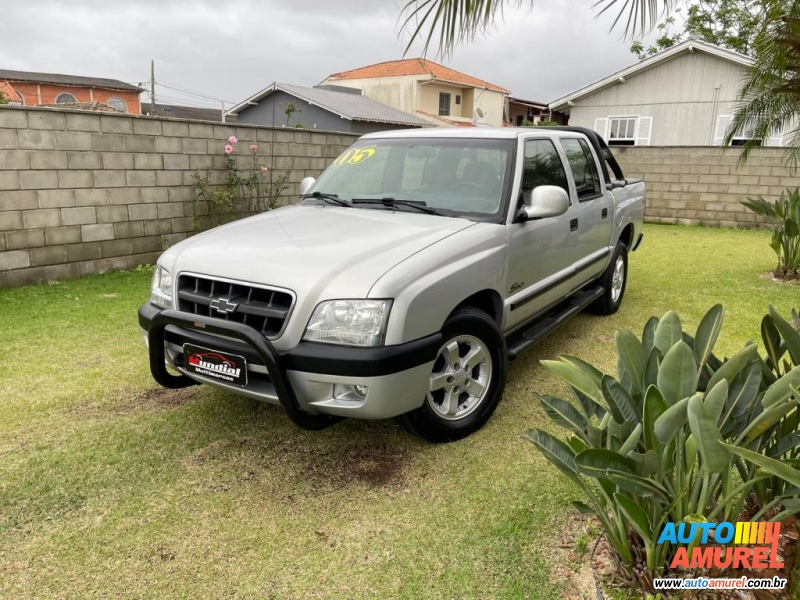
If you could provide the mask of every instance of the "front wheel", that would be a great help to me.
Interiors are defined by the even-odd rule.
[[[616,313],[620,306],[626,289],[628,269],[628,255],[625,243],[619,242],[612,257],[611,261],[599,281],[604,287],[604,294],[589,306],[589,311],[596,314],[609,315]]]
[[[429,389],[422,407],[402,416],[406,426],[415,434],[429,441],[437,443],[453,441],[463,438],[480,429],[489,419],[500,401],[505,384],[507,368],[507,352],[504,339],[495,322],[484,311],[471,307],[463,307],[456,310],[448,319],[443,328],[443,343],[436,357],[429,380]]]

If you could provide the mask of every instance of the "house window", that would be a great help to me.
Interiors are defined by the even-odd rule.
[[[631,146],[635,145],[636,140],[635,136],[637,120],[637,117],[611,117],[609,125],[608,145],[624,145]]]
[[[71,94],[67,93],[60,93],[56,98],[56,104],[63,104],[76,103],[77,101],[75,97]]]
[[[451,94],[447,93],[440,92],[439,97],[439,116],[450,116],[450,108]]]
[[[521,126],[523,125],[524,117],[523,115],[517,115],[516,118],[516,123],[515,121],[516,126]]]
[[[117,97],[112,97],[107,100],[107,105],[121,112],[127,112],[127,106],[125,102],[121,98]]]
[[[455,104],[457,105],[461,105],[461,101],[462,99],[461,95],[456,95],[455,98]]]

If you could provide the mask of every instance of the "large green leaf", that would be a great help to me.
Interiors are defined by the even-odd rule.
[[[774,458],[777,458],[782,456],[800,445],[800,432],[795,431],[780,439],[767,450],[767,455]]]
[[[800,486],[800,470],[791,467],[780,461],[746,449],[730,444],[720,443],[724,448],[750,462],[780,478],[794,486]]]
[[[785,343],[794,365],[800,366],[800,333],[797,332],[792,325],[780,316],[771,304],[769,308],[770,315],[775,326],[777,328]]]
[[[665,444],[668,444],[673,438],[687,423],[687,410],[689,398],[684,398],[669,408],[655,420],[654,431],[657,438]]]
[[[629,522],[646,543],[650,546],[653,542],[653,530],[646,513],[634,500],[616,492],[613,498]]]
[[[696,333],[693,346],[694,355],[698,364],[702,366],[706,361],[708,357],[711,353],[719,335],[724,318],[724,307],[720,304],[715,304],[704,316],[701,320]]]
[[[682,399],[691,396],[697,390],[698,376],[698,371],[693,351],[685,342],[679,341],[671,347],[664,357],[658,372],[657,383],[665,402],[670,406]]]
[[[575,461],[575,455],[572,449],[565,443],[551,435],[541,430],[529,430],[527,433],[528,438],[547,459],[575,482],[580,482],[579,473]]]
[[[669,492],[664,488],[652,480],[632,474],[618,471],[608,471],[608,478],[621,489],[628,492],[636,495],[645,497],[656,496],[665,501],[669,500]]]
[[[698,444],[695,436],[691,434],[686,438],[684,455],[686,471],[690,473],[697,459],[698,453]]]
[[[575,458],[575,464],[579,472],[587,476],[595,478],[606,477],[609,471],[613,471],[626,472],[631,474],[635,474],[635,464],[629,459],[616,452],[610,450],[596,449],[588,449],[578,454]]]
[[[595,382],[599,386],[604,374],[594,366],[579,358],[573,355],[566,354],[562,354],[558,356],[562,361],[566,361],[578,367],[591,377]]]
[[[626,456],[637,448],[642,436],[642,431],[643,429],[641,423],[636,426],[619,450],[620,454]]]
[[[721,435],[716,423],[707,410],[700,395],[690,397],[687,409],[688,422],[693,435],[697,441],[700,454],[702,458],[705,471],[709,474],[724,472],[729,467],[730,459],[728,454],[721,446]]]
[[[573,432],[582,439],[588,442],[588,437],[586,433],[587,421],[575,407],[567,401],[553,396],[546,395],[544,396],[537,396],[545,412],[556,424]]]
[[[753,404],[757,399],[760,389],[762,378],[762,374],[759,362],[753,362],[735,376],[731,382],[726,403],[725,412],[725,417],[723,423],[730,418],[737,418],[746,412]]]
[[[786,347],[782,342],[780,334],[772,319],[771,315],[767,314],[762,318],[761,329],[762,340],[764,344],[767,355],[771,363],[772,368],[777,370],[780,364],[780,360],[786,351]]]
[[[635,405],[633,400],[625,388],[616,380],[609,376],[604,376],[601,383],[602,392],[614,419],[619,423],[624,423],[629,422],[637,425],[641,420],[640,415]]]
[[[659,450],[660,448],[655,435],[655,421],[666,411],[667,406],[660,392],[656,386],[650,386],[645,393],[643,416],[643,431],[646,450]]]
[[[757,347],[753,344],[748,344],[745,348],[740,351],[723,363],[721,367],[717,370],[711,378],[706,389],[711,389],[722,379],[726,379],[730,385],[736,375],[746,367],[749,363],[757,361],[759,358]]]
[[[659,348],[664,355],[677,343],[682,340],[682,330],[680,320],[677,314],[673,311],[669,311],[660,319],[654,334],[654,345]]]
[[[626,456],[636,464],[636,474],[641,477],[650,477],[658,471],[661,465],[661,457],[655,450],[649,450],[644,453],[634,451],[628,452]]]
[[[655,333],[659,323],[659,319],[655,316],[651,316],[646,323],[643,330],[642,339],[642,343],[646,354],[649,354],[655,344]]]
[[[663,360],[663,355],[658,348],[653,347],[650,351],[646,363],[643,378],[642,388],[646,390],[652,385],[657,385],[658,370],[659,370],[661,361]]]
[[[791,387],[800,387],[800,365],[793,369],[784,375],[769,387],[765,392],[761,402],[764,408],[768,408],[787,401],[793,394]]]
[[[792,401],[779,404],[765,410],[754,420],[749,425],[742,434],[744,437],[744,443],[748,445],[757,438],[769,430],[788,414],[797,408],[798,404],[797,399]]]
[[[569,362],[548,360],[544,360],[540,363],[547,368],[568,384],[595,401],[599,402],[601,397],[599,386],[595,383],[593,378],[579,367]]]
[[[632,386],[633,392],[639,394],[643,394],[643,381],[644,373],[647,357],[644,347],[632,332],[628,330],[621,330],[616,332],[615,337],[615,342],[620,363],[629,376]]]
[[[719,423],[728,399],[729,391],[728,381],[723,379],[719,382],[705,394],[704,402],[707,410],[716,423]]]

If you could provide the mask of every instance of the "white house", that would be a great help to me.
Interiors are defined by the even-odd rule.
[[[569,113],[569,124],[594,129],[613,145],[704,146],[722,144],[743,82],[753,59],[744,55],[703,42],[690,39],[568,94],[549,103],[549,109]],[[761,143],[770,146],[782,146],[783,134],[779,132]],[[746,135],[733,140],[732,145],[741,145],[747,139]]]

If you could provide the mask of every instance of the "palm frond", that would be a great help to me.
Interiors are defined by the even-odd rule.
[[[784,133],[784,145],[786,149],[786,164],[791,170],[796,170],[800,161],[800,0],[770,0],[766,5],[764,27],[754,41],[755,61],[739,94],[739,99],[727,131],[724,143],[728,145],[735,136],[746,133],[749,140],[742,148],[740,163],[746,162],[752,150],[760,144],[757,140],[764,140],[780,132],[789,129],[789,133]]]
[[[434,40],[437,46],[437,54],[444,56],[451,54],[456,45],[474,40],[476,36],[490,28],[502,15],[505,8],[516,8],[526,4],[533,8],[535,0],[408,0],[401,12],[401,30],[410,32],[410,39],[404,51],[407,55],[414,43],[421,40],[423,44],[423,55],[427,54]],[[686,0],[597,0],[593,7],[599,17],[613,7],[619,7],[611,29],[616,28],[626,16],[625,27],[625,37],[632,37],[648,32],[653,29],[660,19],[674,10],[676,6]]]

